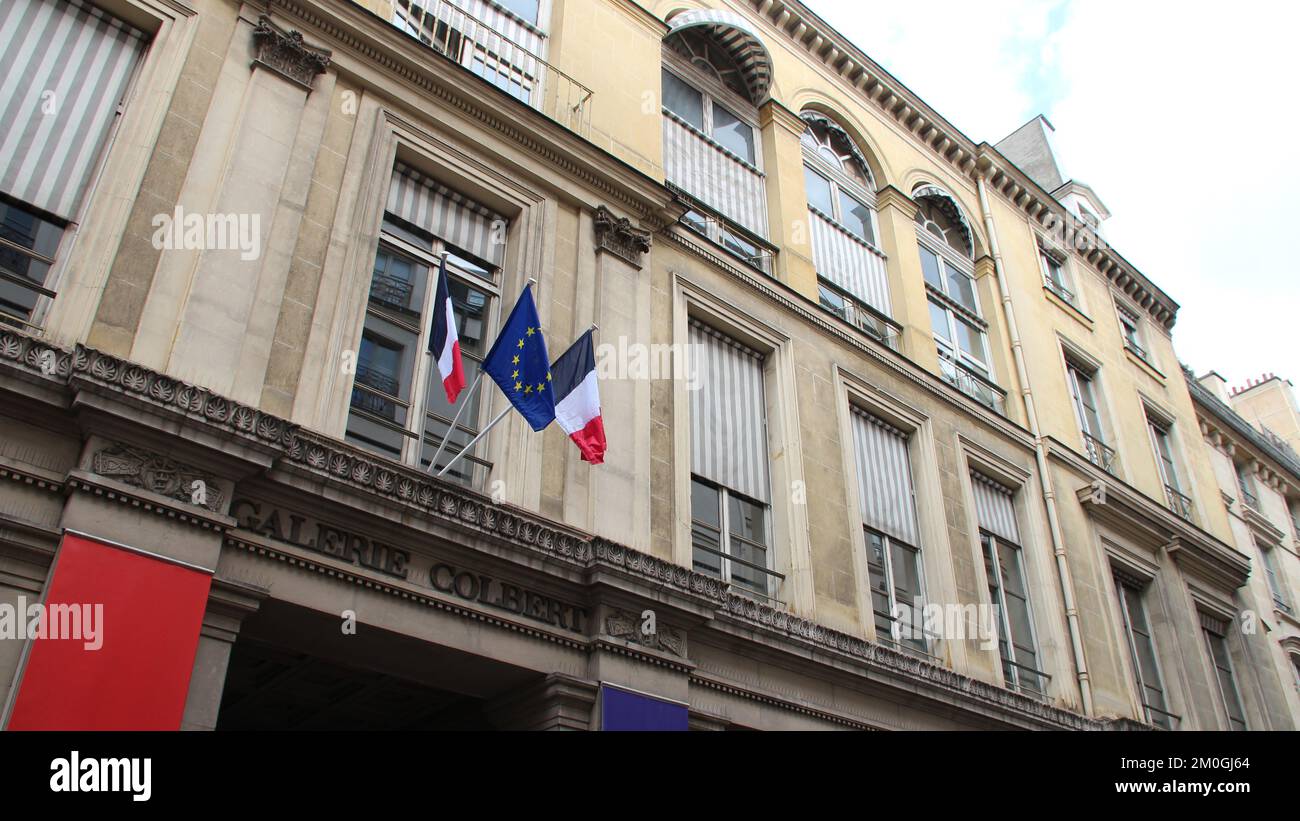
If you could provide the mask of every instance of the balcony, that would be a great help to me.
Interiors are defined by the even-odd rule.
[[[971,398],[1000,415],[1006,416],[1006,393],[983,376],[964,365],[949,358],[941,353],[940,358],[940,374],[944,380]]]
[[[394,0],[392,25],[584,138],[589,137],[592,102],[591,90],[540,57],[545,45],[545,34],[481,0]],[[491,25],[485,19],[497,21]]]
[[[355,409],[366,412],[390,421],[396,421],[398,402],[395,398],[399,389],[399,382],[395,376],[385,371],[362,364],[356,368],[355,382],[350,404]]]
[[[407,280],[383,274],[373,274],[369,297],[371,301],[392,309],[409,312],[412,292],[412,283]]]
[[[727,221],[719,217],[700,210],[689,210],[681,217],[681,224],[715,244],[747,266],[769,276],[774,276],[774,256],[771,251],[741,233],[737,228]]]
[[[1044,277],[1044,283],[1046,288],[1065,303],[1078,309],[1077,296],[1063,285],[1055,281],[1049,277]]]
[[[663,108],[664,168],[666,181],[757,237],[768,237],[765,178],[761,171],[668,110]]]
[[[820,303],[822,307],[855,327],[872,338],[894,351],[900,351],[902,326],[865,304],[857,300],[829,283],[822,281],[820,285]]]
[[[1185,521],[1190,523],[1194,521],[1193,516],[1193,504],[1192,500],[1170,485],[1166,485],[1165,490],[1167,502],[1169,509]]]
[[[819,276],[880,314],[888,316],[891,309],[886,266],[887,256],[870,243],[851,232],[817,209],[809,207],[810,232],[813,249],[813,256]]]
[[[1099,439],[1087,433],[1083,433],[1085,453],[1090,462],[1113,476],[1118,476],[1117,470],[1118,466],[1117,452]]]

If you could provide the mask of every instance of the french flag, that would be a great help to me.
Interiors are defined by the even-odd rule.
[[[436,359],[448,402],[454,405],[460,393],[466,385],[454,311],[448,288],[448,280],[445,255],[441,262],[433,305],[433,317],[430,341],[430,352]]]
[[[607,445],[601,414],[592,330],[588,330],[561,356],[551,366],[556,421],[581,450],[583,460],[595,465],[602,464]]]

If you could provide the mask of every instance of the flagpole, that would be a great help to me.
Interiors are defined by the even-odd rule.
[[[481,439],[494,427],[501,422],[513,406],[509,406],[467,444],[435,477],[441,477],[458,461]],[[432,472],[459,418],[460,414],[469,403],[468,395],[465,401],[461,406],[446,437],[444,437],[436,454],[429,467],[429,471]],[[521,297],[524,292],[539,281],[534,277],[530,277],[521,292]],[[483,379],[484,373],[481,369],[471,392],[477,390]],[[447,252],[443,251],[444,260]]]
[[[481,369],[474,383],[460,404],[449,429],[443,438],[430,464],[429,471],[432,472],[447,443],[454,432],[461,416],[474,394],[480,388],[484,374]]]
[[[458,461],[481,439],[506,417],[513,408],[513,405],[508,405],[503,411],[476,436],[435,476],[440,479]]]

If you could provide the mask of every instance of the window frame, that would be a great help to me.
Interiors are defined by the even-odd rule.
[[[1216,687],[1220,695],[1220,705],[1224,712],[1219,717],[1226,719],[1230,731],[1249,731],[1249,725],[1245,708],[1226,636],[1213,631],[1202,623],[1201,627],[1211,672],[1214,676]],[[1224,689],[1224,673],[1232,687],[1232,695],[1241,715],[1239,720],[1233,718],[1231,705]],[[1227,667],[1220,667],[1215,653],[1215,646],[1220,647]],[[1233,727],[1237,722],[1241,725],[1240,730]]]
[[[662,73],[661,78],[660,100],[661,110],[671,115],[732,158],[745,164],[761,174],[763,167],[763,156],[757,110],[753,103],[688,64],[669,47],[665,45],[660,71],[671,74],[675,79],[699,93],[702,100],[701,122],[703,127],[698,128],[679,113],[669,108],[662,92]],[[737,153],[715,137],[715,121],[713,109],[715,105],[721,107],[750,129],[753,158],[747,158]]]
[[[1069,256],[1060,254],[1049,248],[1040,237],[1038,244],[1038,253],[1045,286],[1051,292],[1071,307],[1080,310],[1081,306],[1078,293],[1074,286],[1074,280],[1070,266]],[[1053,269],[1058,273],[1057,278],[1052,275]]]
[[[1118,575],[1113,575],[1121,617],[1121,624],[1130,653],[1130,660],[1133,666],[1133,673],[1138,690],[1140,703],[1146,715],[1148,723],[1166,730],[1174,730],[1182,719],[1168,710],[1170,704],[1155,636],[1146,602],[1146,588],[1127,581]],[[1131,592],[1137,601],[1145,628],[1145,636],[1150,648],[1151,661],[1157,681],[1154,689],[1159,693],[1162,704],[1159,708],[1148,703],[1148,687],[1139,654],[1131,610],[1126,593]],[[1169,726],[1164,726],[1152,714],[1154,710],[1160,719],[1165,720]]]
[[[868,598],[871,602],[875,591],[872,565],[873,537],[878,538],[882,543],[883,563],[881,575],[885,583],[889,604],[889,613],[882,613],[875,609],[872,601],[872,622],[875,626],[877,643],[883,644],[901,652],[918,653],[932,659],[930,651],[932,647],[931,638],[922,627],[919,639],[914,636],[909,639],[894,636],[894,626],[901,626],[898,617],[898,587],[894,578],[894,550],[896,545],[912,552],[918,589],[914,592],[924,608],[927,589],[923,549],[863,524],[867,554],[866,561],[868,573]],[[888,637],[881,637],[879,621],[883,618],[891,625]],[[908,642],[918,642],[920,647],[910,646]],[[913,608],[915,603],[908,603],[908,607]]]
[[[693,496],[693,486],[698,484],[717,493],[719,509],[717,527],[696,518],[696,507],[692,497],[690,520],[692,560],[692,569],[696,572],[715,578],[741,591],[741,595],[755,595],[767,601],[777,601],[773,591],[785,577],[772,568],[775,548],[772,537],[772,506],[757,501],[718,483],[691,472],[690,481]],[[733,498],[763,511],[763,531],[768,540],[763,546],[732,531],[731,524],[731,502]],[[765,568],[757,568],[754,563],[736,557],[732,548],[732,537],[742,542],[761,547],[767,560]],[[731,565],[735,562],[763,575],[766,581],[766,592],[760,593],[746,582],[736,582]],[[696,526],[718,531],[718,552],[700,546],[695,539]],[[719,563],[718,576],[707,570],[701,570],[694,556],[696,551],[702,551],[716,557]]]
[[[348,420],[357,412],[367,421],[397,432],[403,438],[398,462],[421,470],[429,470],[424,461],[425,445],[437,448],[442,439],[434,436],[430,428],[430,421],[447,426],[448,448],[454,447],[458,433],[470,439],[481,431],[487,404],[480,401],[474,418],[462,417],[453,428],[451,418],[444,418],[428,409],[428,392],[434,384],[437,367],[429,350],[433,304],[442,252],[448,251],[447,268],[449,279],[485,293],[489,304],[485,308],[484,342],[494,337],[501,305],[501,269],[475,258],[444,240],[385,211],[380,228],[380,237],[371,265],[372,288],[375,262],[380,254],[387,253],[400,257],[425,268],[421,309],[415,320],[405,319],[391,308],[378,307],[368,291],[360,340],[365,338],[371,316],[415,335],[414,359],[408,400],[385,394],[369,385],[359,384],[355,372],[350,391],[360,390],[407,406],[407,418],[404,426],[348,403]],[[485,479],[492,471],[492,463],[473,454],[466,454],[464,461],[474,466],[471,470]],[[356,441],[360,438],[345,430],[345,440],[393,459],[388,451],[380,451]],[[476,354],[462,347],[462,358],[481,364],[484,354]],[[393,227],[431,244],[425,248],[396,232]],[[483,483],[472,476],[463,483],[477,488]],[[474,265],[487,273],[487,278],[460,263]]]
[[[999,655],[1005,681],[1009,668],[1012,679],[1005,682],[1009,689],[1046,699],[1051,677],[1043,670],[1021,665],[1016,659],[1016,643],[1006,602],[1006,588],[1001,569],[1002,547],[1014,551],[1016,566],[1025,593],[1024,598],[1031,645],[1037,663],[1042,665],[1042,654],[1025,563],[1025,552],[1022,546],[981,527],[979,533],[982,560],[989,545],[992,560],[991,566],[996,573],[997,601],[989,602],[996,607],[999,618]],[[1029,671],[1039,679],[1040,687],[1027,686],[1020,680]],[[1005,657],[1001,650],[1004,644],[1012,657]],[[986,579],[990,586],[989,593],[993,595],[992,580]]]
[[[93,0],[88,3],[101,13],[142,31],[147,38],[147,43],[132,68],[103,139],[91,168],[86,187],[69,220],[59,218],[17,198],[4,195],[7,200],[40,219],[61,228],[61,234],[53,258],[40,258],[50,268],[40,288],[33,288],[31,282],[23,283],[20,277],[4,275],[3,279],[18,287],[36,291],[37,297],[26,320],[0,310],[0,327],[13,322],[27,331],[43,332],[45,322],[63,284],[67,268],[65,263],[86,218],[88,209],[99,188],[99,183],[116,142],[127,114],[137,97],[146,63],[151,63],[152,53],[163,45],[163,29],[151,31],[130,20],[119,12],[104,8]],[[4,243],[22,255],[35,256],[16,244]],[[134,13],[142,10],[133,2],[129,7]],[[156,20],[151,9],[146,13]]]

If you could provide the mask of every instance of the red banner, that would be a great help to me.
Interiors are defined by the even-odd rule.
[[[210,573],[67,532],[64,536],[44,602],[27,605],[27,613],[17,613],[31,646],[8,726],[10,730],[178,730],[181,722],[211,580]]]

